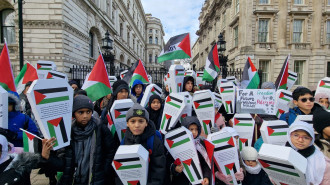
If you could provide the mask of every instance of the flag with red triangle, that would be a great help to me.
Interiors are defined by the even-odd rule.
[[[149,83],[149,79],[148,78],[147,73],[143,64],[141,60],[139,60],[138,62],[137,60],[137,65],[132,75],[130,82],[130,86],[131,88],[135,80],[137,80],[137,79],[143,82],[144,83]],[[125,76],[125,77],[129,75],[128,72]]]
[[[113,137],[115,135],[116,129],[111,117],[110,113],[108,112],[106,117],[107,119],[108,124],[107,125]]]
[[[41,140],[41,138],[40,138],[34,134],[31,133],[23,129],[19,129],[22,131],[23,141],[23,146],[24,152],[38,153],[39,152],[38,148],[38,144]]]
[[[190,41],[189,33],[183,33],[185,34],[178,35],[170,38],[169,40],[164,47],[164,48],[157,59],[158,63],[169,60],[180,59],[191,58],[191,54]]]
[[[256,68],[250,58],[249,56],[244,67],[242,78],[241,87],[241,88],[252,89],[257,89],[260,83],[260,80],[259,75]]]
[[[206,81],[211,82],[217,77],[219,70],[220,72],[219,56],[218,58],[217,44],[215,44],[212,48],[207,57],[206,60],[203,77],[203,81]]]
[[[204,141],[206,151],[207,151],[208,158],[210,159],[211,165],[211,179],[209,179],[209,183],[210,185],[214,185],[215,183],[215,177],[214,160],[214,152],[215,146],[212,142],[207,140],[206,138]]]
[[[287,83],[289,75],[288,68],[289,70],[289,61],[290,55],[288,55],[283,65],[275,83],[276,90],[277,89],[282,89],[287,90]]]
[[[58,117],[60,118],[57,118],[50,120],[47,121],[48,130],[50,135],[50,137],[54,137],[56,138],[54,147],[58,146],[58,142],[62,142],[65,143],[69,141],[70,137],[69,133],[66,130],[66,128],[64,122],[63,117]]]
[[[28,82],[33,81],[38,79],[38,76],[37,71],[31,64],[27,63],[23,66],[23,67],[18,75],[15,79],[15,84],[17,89],[17,93],[20,94],[22,93],[25,88],[25,84]]]
[[[9,91],[16,92],[16,90],[13,73],[11,65],[7,43],[4,43],[4,44],[0,57],[0,84],[5,90]]]
[[[113,93],[112,92],[105,65],[102,54],[100,54],[90,74],[88,75],[87,76],[85,81],[82,87],[87,93],[88,97],[93,101],[95,101],[111,93]]]

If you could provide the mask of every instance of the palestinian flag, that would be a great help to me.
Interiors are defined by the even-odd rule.
[[[196,75],[197,78],[203,78],[204,72],[197,72]]]
[[[180,118],[180,122],[182,123],[183,119],[188,116],[187,115],[186,113],[184,114],[182,114]]]
[[[215,93],[214,92],[215,100],[215,101],[219,103],[220,104],[220,108],[222,104],[222,98],[219,94]]]
[[[253,125],[254,124],[250,122],[253,122],[253,118],[247,118],[239,117],[235,117],[234,120],[234,125],[237,126],[243,126],[252,127]]]
[[[289,62],[290,54],[286,59],[284,63],[277,79],[275,83],[276,90],[277,89],[282,89],[286,90],[287,88],[287,82],[289,75],[288,70],[289,66]]]
[[[211,120],[203,120],[202,123],[203,129],[206,135],[210,134],[209,131],[209,129],[210,131],[212,127]]]
[[[297,73],[293,72],[289,70],[288,71],[288,75],[289,73],[288,80],[289,80],[293,81],[293,85],[294,83],[297,79],[298,78]]]
[[[52,72],[48,72],[47,77],[45,78],[50,79],[60,79],[58,78],[62,79],[65,79],[67,77],[58,73]]]
[[[161,126],[161,130],[163,130],[165,126],[166,124],[166,126],[165,130],[168,131],[169,129],[169,127],[172,117],[171,115],[165,114],[162,119]]]
[[[95,101],[111,93],[113,93],[112,92],[105,65],[102,55],[103,54],[100,54],[91,72],[87,77],[82,87],[87,93],[88,97],[93,101]]]
[[[115,116],[114,114],[115,119],[127,118],[126,117],[127,111],[132,107],[126,107],[128,108],[123,108],[115,109],[114,112]]]
[[[280,136],[287,135],[287,132],[289,127],[286,123],[285,125],[281,125],[267,126],[268,135],[271,136]]]
[[[233,137],[231,136],[229,137],[223,138],[215,140],[212,141],[213,144],[217,145],[215,149],[214,150],[215,152],[218,151],[230,148],[235,147],[235,143]]]
[[[17,88],[17,93],[20,94],[24,91],[25,87],[25,84],[30,81],[34,81],[34,80],[38,79],[37,71],[31,64],[27,63],[23,66],[23,67],[19,74],[18,75],[15,79],[15,84]]]
[[[159,95],[159,97],[162,93],[160,89],[156,84],[151,90],[150,92],[154,95]],[[158,87],[155,87],[156,86]]]
[[[243,72],[242,78],[242,82],[243,88],[250,89],[257,89],[260,83],[260,79],[256,69],[253,63],[250,58],[249,56],[248,58],[245,65]]]
[[[234,86],[221,86],[220,88],[220,92],[223,93],[233,93],[234,91]]]
[[[16,92],[16,89],[13,74],[12,70],[11,65],[7,44],[5,41],[5,43],[0,56],[0,84],[5,90],[9,91]]]
[[[234,111],[233,105],[232,101],[225,101],[225,108],[227,113],[233,113]]]
[[[183,101],[170,95],[166,98],[166,104],[168,104],[178,109],[182,108],[181,107],[181,103],[182,105]]]
[[[239,138],[239,149],[241,152],[243,148],[248,146],[248,139],[243,138]]]
[[[42,139],[37,136],[25,130],[21,129],[22,130],[23,142],[24,152],[38,153],[39,152],[38,149],[38,139]]]
[[[182,92],[181,86],[182,88],[182,83],[177,83],[177,90],[178,92]]]
[[[127,184],[130,185],[141,185],[139,180],[135,180],[137,181],[127,181]]]
[[[237,167],[236,167],[235,163],[231,163],[226,165],[225,166],[226,174],[229,175],[235,176],[234,175],[237,171]],[[239,184],[242,182],[238,181],[236,182]],[[233,181],[230,181],[230,183],[233,183]]]
[[[127,129],[121,129],[121,140],[123,140]]]
[[[212,48],[206,59],[205,67],[204,70],[203,81],[211,82],[217,77],[218,73],[220,70],[219,58],[217,48],[217,44],[215,44]]]
[[[194,182],[198,180],[202,179],[201,175],[198,170],[196,165],[192,159],[193,158],[183,161],[182,162],[183,165],[185,170],[187,173],[188,179],[191,181],[189,182]]]
[[[180,132],[174,135],[167,138],[166,137],[166,141],[169,147],[172,149],[179,146],[184,144],[190,142],[189,136],[186,131],[181,131],[183,132]]]
[[[142,168],[141,161],[140,163],[140,158],[138,157],[134,157],[132,158],[118,159],[114,159],[113,162],[116,170],[124,170],[135,169]]]
[[[34,90],[34,93],[36,105],[40,105],[52,103],[66,101],[70,100],[69,99],[69,97],[67,93],[68,92],[68,88],[66,87],[60,87],[56,88],[40,89]]]
[[[140,80],[144,83],[149,83],[149,79],[148,78],[147,73],[143,64],[141,60],[140,59],[137,63],[137,65],[132,75],[130,82],[130,86],[131,88],[135,80],[139,79]],[[125,76],[128,75],[127,73]]]
[[[330,81],[322,80],[321,79],[319,86],[320,87],[325,88],[329,88],[330,90]]]
[[[52,65],[53,64],[39,62],[37,64],[37,70],[53,70]]]
[[[281,92],[279,96],[280,99],[286,101],[288,104],[292,99],[292,95],[289,94],[284,92]]]
[[[183,33],[185,34],[178,35],[170,38],[169,40],[164,47],[164,48],[157,59],[158,61],[158,63],[169,60],[180,59],[191,58],[191,54],[190,41],[189,33]]]
[[[273,171],[284,174],[289,175],[295,177],[300,177],[298,173],[296,172],[295,167],[289,164],[285,164],[278,162],[271,161],[262,159],[258,159],[263,168],[267,169],[268,170]]]
[[[285,111],[281,109],[278,109],[276,115],[279,119],[281,115],[285,113]]]
[[[58,141],[63,141],[63,143],[70,141],[66,131],[65,125],[63,119],[63,117],[60,117],[55,119],[49,120],[48,119],[47,124],[50,135],[50,137],[54,137],[56,138],[54,147],[58,146]]]
[[[175,72],[175,76],[184,76],[184,69],[176,69]]]
[[[106,116],[108,123],[107,125],[113,137],[115,135],[116,129],[111,117],[109,113],[106,115]]]
[[[211,171],[212,175],[211,179],[209,179],[210,182],[209,183],[210,185],[214,185],[215,183],[215,178],[214,163],[214,151],[215,147],[213,143],[207,140],[204,140],[205,148],[206,150],[211,163]]]
[[[211,98],[211,97],[202,99],[198,100],[195,100],[194,103],[194,107],[197,109],[202,109],[206,108],[213,107],[213,102]]]

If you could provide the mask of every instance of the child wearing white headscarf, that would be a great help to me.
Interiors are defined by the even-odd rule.
[[[289,128],[287,135],[288,141],[287,146],[289,146],[306,158],[308,162],[307,166],[306,177],[308,183],[315,185],[330,185],[330,160],[326,157],[323,154],[318,148],[313,145],[315,139],[313,126],[312,125],[302,121],[295,121]]]

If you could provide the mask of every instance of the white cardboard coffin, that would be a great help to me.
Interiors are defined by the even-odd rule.
[[[130,99],[123,99],[121,100],[115,100],[112,107],[111,106],[110,113],[111,117],[116,129],[116,131],[120,141],[121,141],[124,136],[127,127],[126,114],[129,109],[134,105],[133,101]]]
[[[178,93],[171,93],[170,95],[166,97],[164,108],[162,116],[160,129],[161,133],[166,134],[168,130],[169,130],[176,125],[177,122],[181,116],[184,109],[186,105],[184,96]]]
[[[148,151],[141,145],[140,144],[136,145],[120,145],[115,155],[113,160],[112,165],[121,181],[124,185],[145,185],[147,184],[148,174],[149,163],[148,161],[149,155]]]
[[[226,175],[231,175],[233,179],[232,183],[235,185],[241,184],[241,182],[236,180],[235,176],[234,174],[238,171],[240,170],[240,166],[239,159],[238,150],[237,150],[235,138],[233,138],[229,132],[225,131],[221,131],[208,135],[207,140],[211,141],[215,146],[214,151],[215,164],[217,165],[218,169],[221,169],[221,172]]]
[[[117,77],[115,76],[108,76],[108,77],[110,84],[111,88],[113,85],[113,83],[117,81]]]
[[[234,125],[233,123],[233,128],[238,132],[239,136],[239,140],[238,142],[240,152],[244,147],[253,145],[252,144],[252,141],[254,132],[255,120],[252,118],[251,114],[240,114],[236,113],[233,119]]]
[[[183,85],[184,73],[184,67],[181,65],[171,65],[169,69],[169,74],[170,78],[168,79],[169,81],[170,93],[177,93],[182,92]]]
[[[170,82],[169,83],[170,75],[168,72],[164,77],[164,86],[168,85]]]
[[[194,93],[193,100],[193,106],[196,113],[197,117],[201,124],[203,130],[206,135],[210,134],[211,132],[211,128],[214,127],[215,123],[215,111],[214,104],[215,98],[213,94],[210,90],[200,90],[202,91],[197,91]]]
[[[237,80],[235,76],[228,76],[227,78],[226,76],[226,80],[229,82],[233,82],[237,87],[239,85],[239,81]]]
[[[322,93],[326,93],[329,97],[330,95],[330,77],[327,77],[323,78],[323,79],[319,81],[318,86],[317,86],[315,94]]]
[[[148,104],[150,96],[154,95],[155,94],[159,95],[160,97],[162,93],[162,89],[158,86],[155,84],[151,84],[147,86],[144,92],[144,94],[141,101],[140,105],[146,108],[147,106],[148,108]]]
[[[166,134],[165,135],[165,146],[175,160],[178,159],[180,160],[184,167],[183,171],[186,176],[191,183],[194,184],[199,184],[203,181],[203,176],[197,152],[192,134],[189,130],[184,127],[181,127],[170,131]]]
[[[188,70],[185,72],[185,76],[192,76],[195,80],[196,78],[196,72],[192,70]]]
[[[298,74],[292,71],[288,70],[289,76],[287,82],[287,90],[290,90],[293,86],[297,80],[298,76],[296,75]]]
[[[277,120],[273,121],[264,121],[261,127],[260,128],[261,135],[264,142],[265,143],[277,145],[285,145],[285,144],[287,141],[287,134],[289,126],[288,125],[285,121],[281,120]]]
[[[313,115],[298,115],[295,120],[294,122],[298,120],[306,122],[313,125]]]
[[[222,105],[223,104],[221,95],[215,92],[213,92],[214,98],[215,96],[215,102],[219,105],[219,109],[218,107],[219,110]]]
[[[129,70],[125,70],[120,73],[120,78],[123,79],[125,75],[128,71]]]
[[[8,93],[1,85],[0,87],[0,127],[6,129],[8,129]]]
[[[273,89],[239,89],[237,95],[236,111],[240,113],[246,113],[263,114],[274,115],[276,114],[275,105],[275,90]]]
[[[196,71],[196,85],[199,87],[203,86],[204,84],[205,86],[205,81],[201,80],[203,79],[203,76],[204,72],[202,71]]]
[[[36,67],[39,80],[40,79],[46,79],[49,71],[56,71],[57,68],[55,63],[52,61],[44,61],[41,60],[37,61]]]
[[[59,72],[55,71],[49,71],[46,77],[46,79],[66,79],[64,80],[68,81],[68,78],[66,74],[64,73]]]
[[[57,142],[53,148],[56,150],[66,146],[70,144],[70,140],[72,119],[73,92],[73,90],[65,79],[38,79],[40,80],[34,80],[27,93],[27,97],[31,107],[40,129],[45,138],[50,139],[48,138],[55,137]]]
[[[279,119],[281,115],[289,111],[289,104],[292,100],[292,92],[287,90],[279,89],[281,90],[277,90],[276,93],[275,98],[276,96],[275,103],[276,115]]]
[[[222,101],[224,105],[225,109],[228,114],[233,114],[235,113],[236,99],[236,87],[233,82],[225,82],[220,84],[220,94],[222,98]]]
[[[180,118],[180,122],[182,122],[184,117],[191,116],[192,114],[193,105],[192,102],[192,97],[189,92],[185,91],[185,92],[178,93],[184,96],[185,98],[185,102],[186,102],[184,110],[183,110]]]
[[[293,149],[289,147],[275,145],[269,144],[264,143],[261,147],[258,156],[258,160],[262,167],[272,180],[276,181],[276,185],[282,185],[286,184],[295,185],[307,185],[305,176],[307,168],[307,159]]]

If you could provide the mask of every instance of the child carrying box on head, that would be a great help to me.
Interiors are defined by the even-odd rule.
[[[163,183],[165,174],[165,164],[166,162],[164,152],[164,146],[160,138],[160,135],[156,134],[155,124],[149,119],[149,113],[140,104],[136,103],[128,111],[126,115],[127,127],[124,138],[121,144],[128,145],[141,144],[149,153],[149,165],[147,185],[160,185]]]

